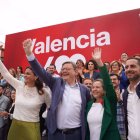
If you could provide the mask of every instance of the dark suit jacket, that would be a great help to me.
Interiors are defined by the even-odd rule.
[[[9,107],[8,112],[12,115],[13,115],[15,107],[15,103],[12,107],[12,102]],[[7,125],[7,130],[9,131],[12,121],[12,119],[10,117],[9,115]]]
[[[105,88],[106,93],[104,97],[103,98],[104,104],[103,102],[104,110],[102,122],[100,138],[100,140],[121,140],[117,125],[116,118],[116,112],[117,98],[112,84],[110,79],[109,75],[105,66],[104,66],[100,68],[101,76],[103,79],[103,81]],[[94,101],[93,100],[89,102],[88,101],[86,112],[86,116],[87,116],[90,109]],[[90,134],[88,126],[87,128],[87,133],[86,140],[90,140]]]
[[[127,112],[127,104],[128,94],[129,94],[128,90],[125,90],[123,94],[123,102],[124,106],[125,118],[125,122],[126,132],[127,137],[128,135],[128,125]],[[140,82],[136,88],[136,92],[138,97],[140,98]]]
[[[40,65],[36,59],[34,60],[29,62],[33,70],[36,74],[45,84],[49,86],[52,92],[52,102],[50,108],[48,112],[47,119],[47,123],[48,131],[53,134],[56,130],[57,128],[57,124],[56,119],[57,107],[63,96],[65,86],[65,82],[64,81],[61,77],[59,78],[52,77],[52,75],[50,73],[46,72],[46,70]],[[84,140],[85,136],[85,110],[87,101],[90,99],[90,94],[88,89],[83,85],[79,83],[80,90],[82,102],[81,117],[81,124],[82,124],[81,128],[82,136],[82,140]]]
[[[99,78],[100,78],[100,72],[97,72],[95,70],[92,76],[92,79],[95,80]],[[84,73],[84,77],[86,78],[90,78],[90,73],[88,72],[86,73]]]

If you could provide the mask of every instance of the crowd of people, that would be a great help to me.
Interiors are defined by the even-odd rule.
[[[30,66],[26,68],[24,73],[21,66],[17,66],[17,69],[11,68],[8,70],[0,60],[0,140],[41,140],[41,136],[47,135],[47,140],[123,140],[140,140],[140,120],[139,122],[140,115],[139,111],[140,105],[140,55],[136,54],[133,56],[129,56],[123,52],[119,60],[114,60],[111,62],[103,62],[101,56],[103,52],[102,52],[101,48],[95,48],[91,55],[91,59],[86,64],[79,58],[76,63],[69,61],[62,63],[61,74],[56,73],[56,68],[54,64],[51,64],[46,70],[41,66],[33,53],[31,48],[32,44],[32,39],[28,39],[23,42],[23,51],[24,51]]]

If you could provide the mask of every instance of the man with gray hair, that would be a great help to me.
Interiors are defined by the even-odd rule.
[[[77,76],[78,72],[77,69],[76,64],[70,61],[68,61],[62,64],[61,73],[61,77],[56,78],[54,77],[41,66],[35,57],[31,49],[32,43],[31,39],[28,39],[23,42],[23,47],[26,54],[28,60],[33,70],[36,74],[45,84],[49,86],[52,92],[52,100],[50,108],[48,111],[47,118],[48,136],[48,140],[85,140],[86,131],[85,127],[85,112],[86,104],[90,98],[90,94],[88,89],[83,85],[77,82]]]

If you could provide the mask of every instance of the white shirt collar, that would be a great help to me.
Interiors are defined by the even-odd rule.
[[[133,93],[130,89],[130,84],[127,89],[129,93]],[[136,90],[136,88],[140,83],[140,81],[138,81],[134,87]]]

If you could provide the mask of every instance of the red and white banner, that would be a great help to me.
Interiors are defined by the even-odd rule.
[[[80,58],[85,61],[91,59],[91,53],[95,47],[102,47],[103,53],[103,60],[106,61],[118,60],[123,52],[127,53],[130,56],[140,52],[140,9],[135,9],[137,10],[132,10],[113,14],[91,18],[70,22],[51,26],[30,30],[18,33],[12,34],[6,36],[6,41],[4,58],[4,62],[7,68],[12,67],[16,67],[19,65],[25,68],[28,64],[24,51],[22,47],[22,43],[26,38],[31,38],[33,42],[33,50],[37,58],[42,65],[42,66],[47,67],[50,63],[54,63],[59,71],[63,62],[69,60],[75,61]]]

